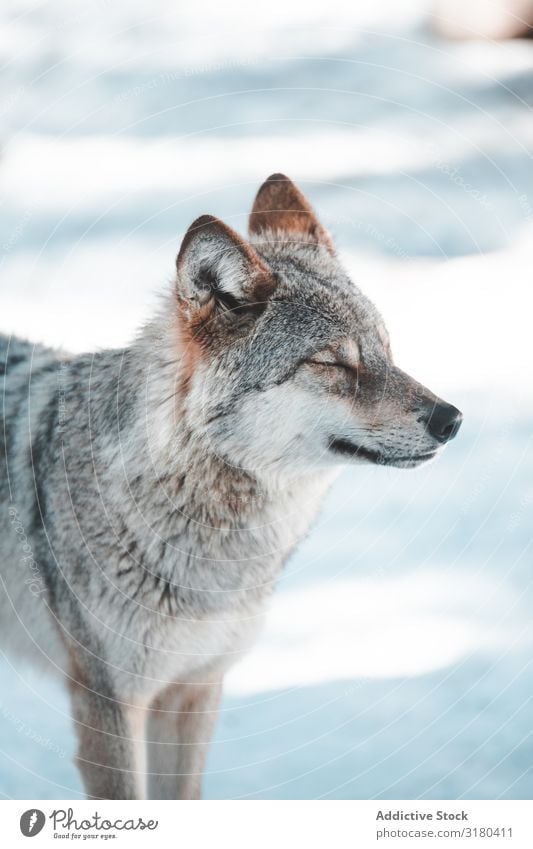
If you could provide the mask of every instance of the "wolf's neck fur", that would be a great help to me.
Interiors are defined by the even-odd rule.
[[[104,481],[105,496],[137,548],[150,551],[147,569],[184,585],[183,573],[194,574],[194,587],[212,584],[214,567],[224,589],[234,592],[251,583],[261,588],[259,595],[270,588],[288,555],[307,530],[317,511],[332,476],[324,474],[284,481],[264,477],[233,467],[214,451],[203,423],[201,406],[186,373],[188,365],[170,322],[156,321],[147,327],[134,345],[115,358],[115,392],[104,386],[102,392],[113,398],[119,421],[114,438],[107,434],[100,437],[95,462]]]

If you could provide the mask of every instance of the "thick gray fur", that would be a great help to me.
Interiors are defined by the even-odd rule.
[[[439,445],[427,425],[431,409],[442,402],[394,366],[382,319],[343,271],[327,235],[300,192],[283,175],[273,175],[260,190],[251,220],[249,243],[214,218],[200,218],[187,232],[178,260],[176,285],[164,298],[160,311],[128,348],[74,356],[0,335],[0,460],[4,471],[0,479],[0,629],[4,649],[17,657],[27,657],[62,676],[70,689],[79,748],[77,761],[90,798],[196,798],[225,670],[249,647],[285,561],[311,525],[336,469],[346,461],[411,466],[434,456]]]

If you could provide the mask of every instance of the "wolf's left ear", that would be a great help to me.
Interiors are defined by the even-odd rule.
[[[251,245],[220,220],[210,215],[204,215],[194,221],[185,234],[176,262],[177,270],[177,295],[191,317],[199,310],[207,317],[217,306],[226,313],[264,303],[275,287],[275,282],[271,271]]]
[[[261,186],[256,196],[249,220],[249,232],[251,236],[264,237],[278,240],[311,243],[324,246],[331,254],[335,253],[331,238],[326,230],[320,223],[313,209],[303,194],[289,178],[282,174],[277,173],[271,175]]]

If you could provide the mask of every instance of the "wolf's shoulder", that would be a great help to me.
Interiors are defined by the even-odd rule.
[[[21,370],[30,366],[37,369],[45,365],[60,361],[60,352],[54,349],[39,343],[33,343],[28,340],[15,336],[0,333],[0,375],[13,374],[15,370]]]
[[[31,409],[36,429],[38,428],[42,411],[46,403],[57,394],[57,373],[61,363],[60,352],[41,344],[36,344],[25,339],[0,333],[0,389],[2,396],[2,406],[0,410],[0,455],[7,455],[9,444],[14,449],[16,434],[27,430]]]

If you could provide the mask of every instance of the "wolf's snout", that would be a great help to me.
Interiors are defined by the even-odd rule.
[[[458,432],[463,419],[462,413],[455,406],[442,402],[437,402],[432,404],[427,414],[423,419],[430,434],[441,443],[445,443],[454,438]]]

